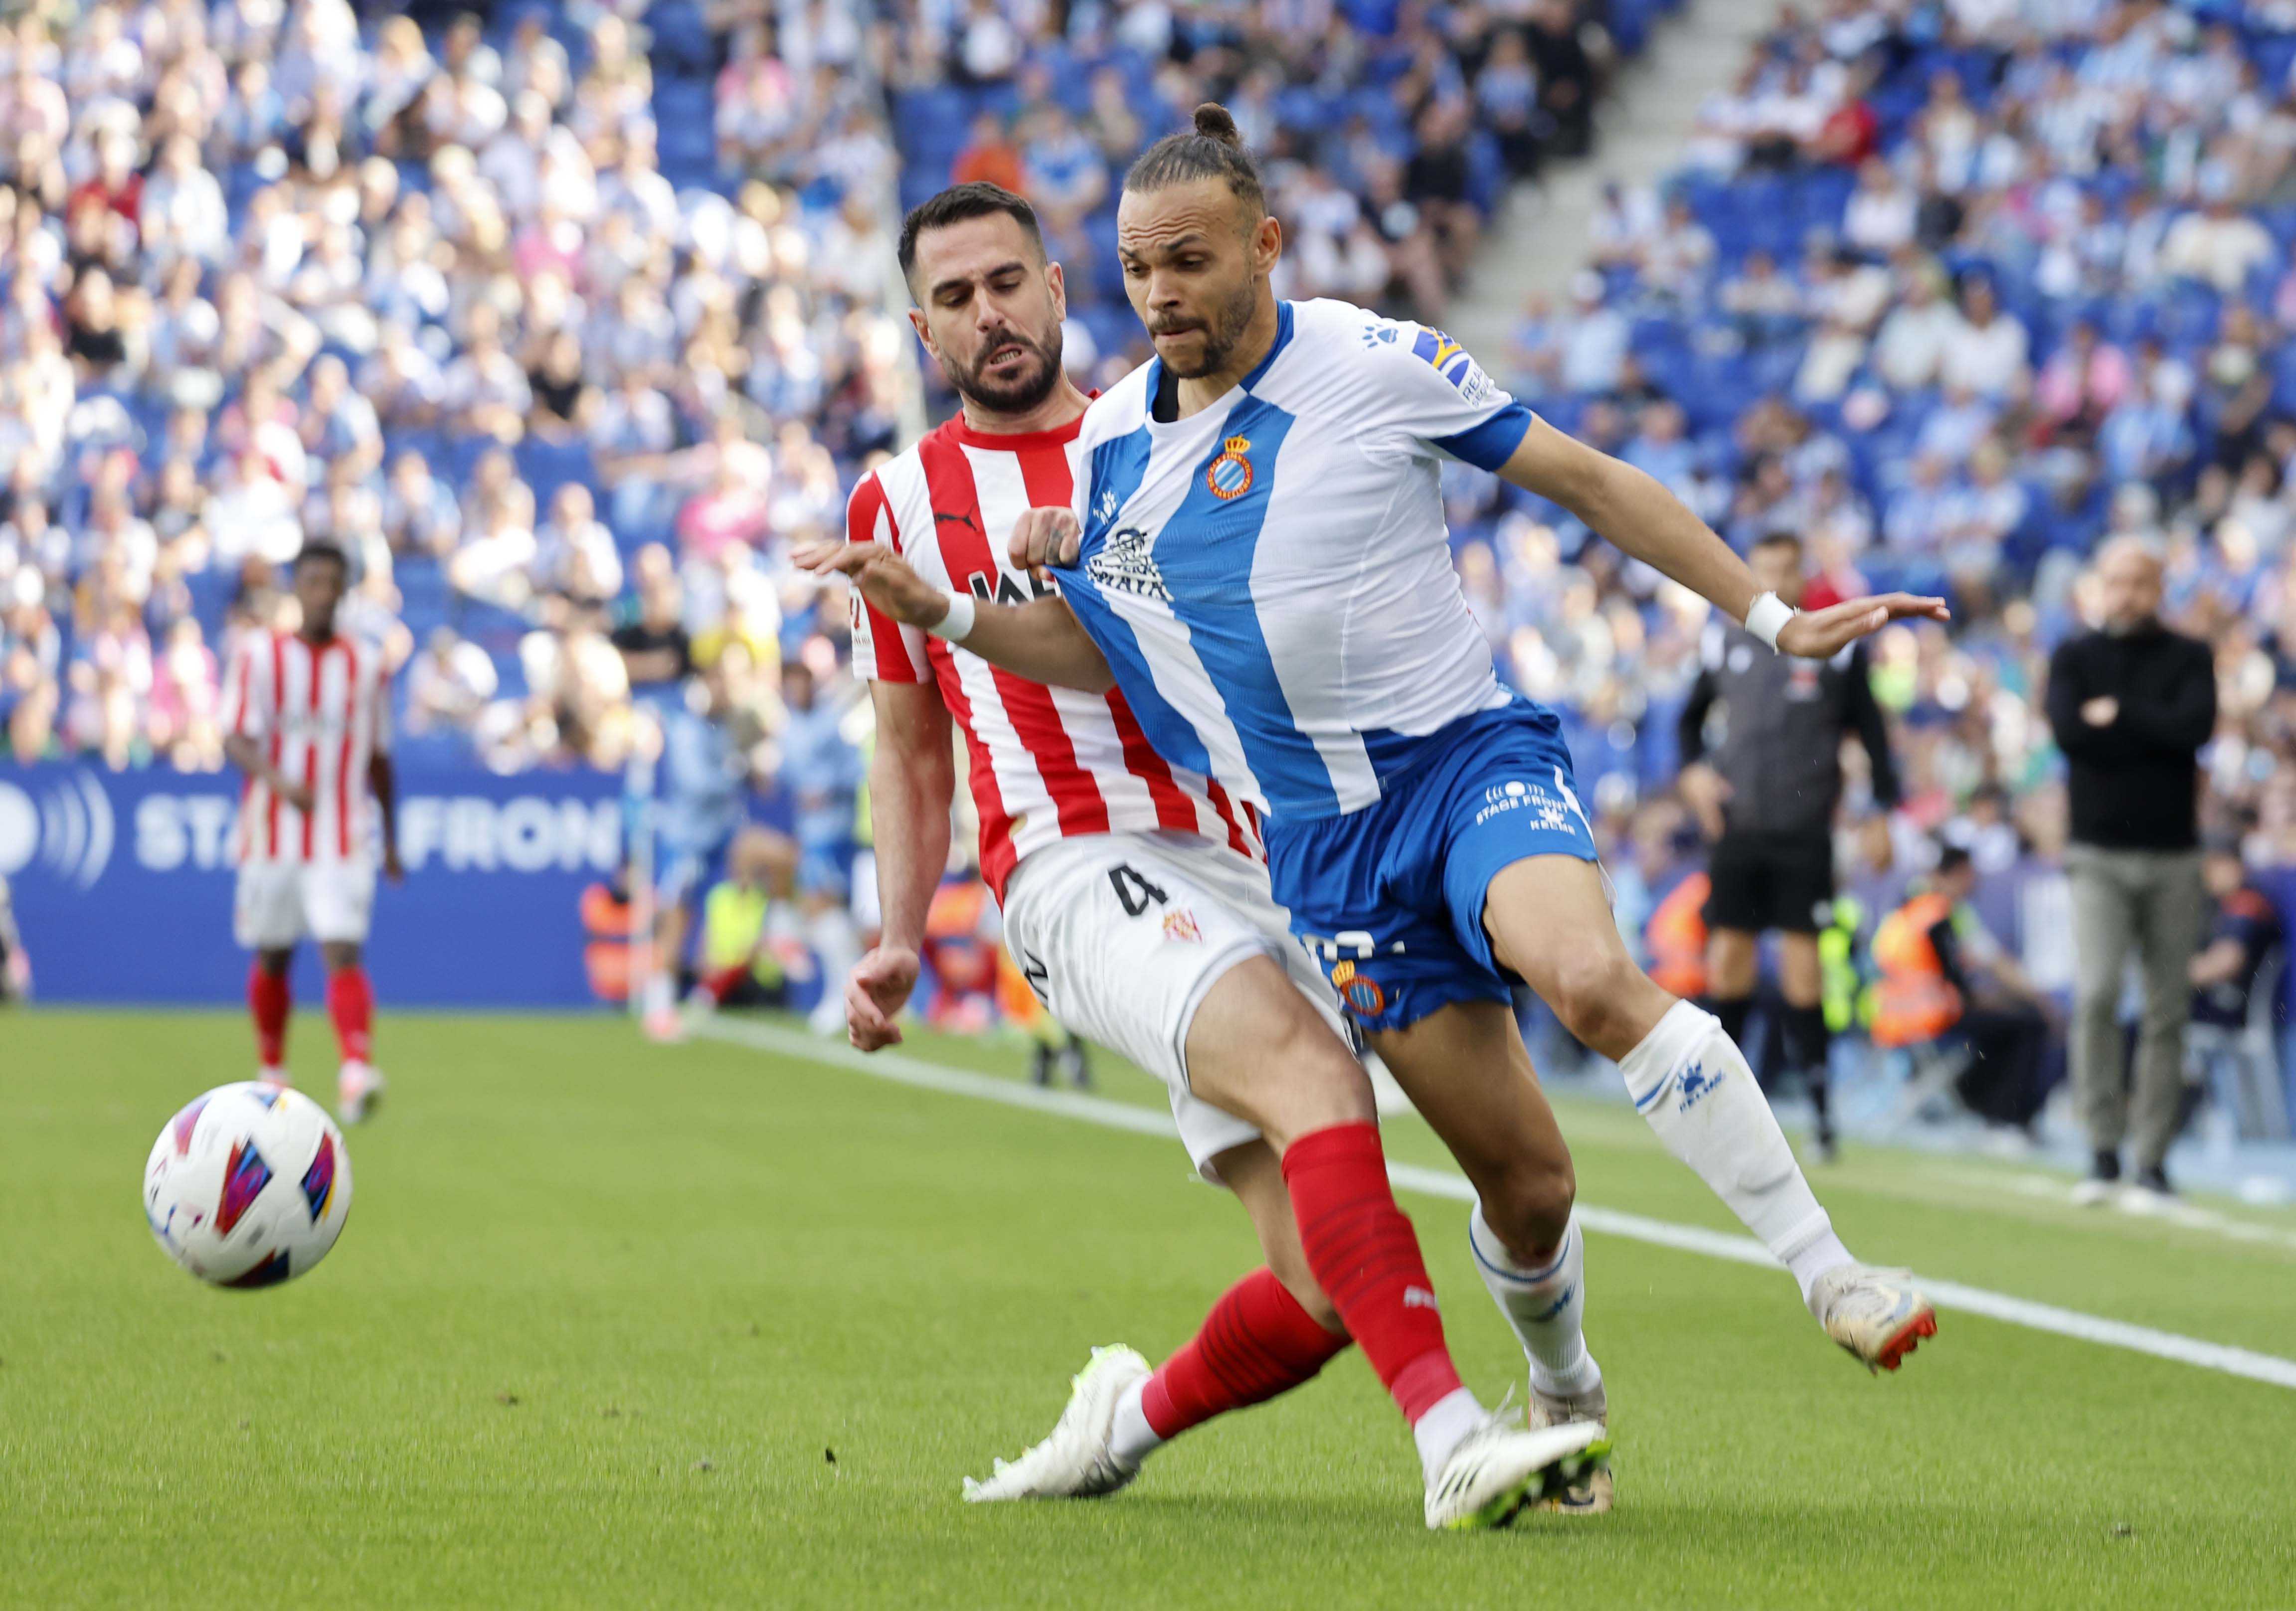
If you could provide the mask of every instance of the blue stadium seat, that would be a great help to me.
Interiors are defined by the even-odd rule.
[[[652,34],[649,53],[659,72],[665,69],[689,74],[712,73],[718,65],[718,51],[701,7],[695,0],[657,0],[645,12],[644,22]]]

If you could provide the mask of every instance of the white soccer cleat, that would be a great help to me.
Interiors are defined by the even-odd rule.
[[[1938,1328],[1933,1305],[1912,1283],[1910,1272],[1851,1263],[1826,1272],[1814,1283],[1810,1305],[1830,1337],[1874,1371],[1896,1370],[1922,1338],[1935,1337]]]
[[[1431,1530],[1498,1529],[1509,1525],[1522,1510],[1585,1479],[1587,1472],[1611,1452],[1605,1427],[1584,1420],[1529,1430],[1513,1424],[1504,1408],[1487,1417],[1451,1453],[1427,1489],[1425,1523]]]
[[[1532,1508],[1572,1515],[1591,1515],[1609,1512],[1614,1504],[1614,1486],[1607,1452],[1582,1463],[1580,1468],[1562,1484],[1551,1484]],[[1528,1422],[1531,1430],[1581,1423],[1607,1427],[1607,1394],[1601,1382],[1582,1394],[1561,1395],[1541,1393],[1535,1386],[1530,1388]]]
[[[1051,1435],[1014,1460],[996,1460],[988,1479],[964,1478],[963,1493],[969,1503],[1030,1499],[1099,1497],[1120,1490],[1137,1476],[1138,1467],[1120,1465],[1110,1449],[1117,1407],[1128,1389],[1152,1374],[1148,1363],[1135,1349],[1121,1345],[1094,1348],[1089,1363],[1072,1378],[1071,1398]]]
[[[338,1077],[338,1116],[340,1123],[348,1125],[362,1123],[380,1101],[387,1089],[387,1081],[380,1072],[365,1063],[355,1061],[344,1064]]]

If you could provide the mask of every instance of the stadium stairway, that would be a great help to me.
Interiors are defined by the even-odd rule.
[[[1567,281],[1586,264],[1587,229],[1604,181],[1653,185],[1677,168],[1698,111],[1710,94],[1729,85],[1776,13],[1774,0],[1690,0],[1652,30],[1646,47],[1620,66],[1611,94],[1597,112],[1597,138],[1588,157],[1552,165],[1542,186],[1521,186],[1485,239],[1469,289],[1448,317],[1451,333],[1491,366],[1503,363],[1520,310],[1532,291],[1546,291],[1561,303]]]

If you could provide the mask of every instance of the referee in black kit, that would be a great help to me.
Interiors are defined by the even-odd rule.
[[[1680,789],[1712,844],[1708,906],[1708,994],[1727,1034],[1740,1043],[1758,980],[1758,940],[1764,930],[1779,930],[1784,1043],[1788,1063],[1801,1073],[1816,1111],[1820,1157],[1830,1160],[1835,1151],[1826,1076],[1830,1036],[1824,1012],[1818,932],[1833,922],[1833,822],[1842,784],[1839,756],[1844,734],[1855,732],[1871,757],[1873,795],[1884,809],[1896,806],[1900,793],[1883,717],[1870,689],[1866,649],[1861,642],[1824,663],[1778,655],[1740,626],[1718,621],[1708,628],[1702,670],[1679,721]],[[1804,589],[1801,542],[1790,533],[1774,533],[1757,541],[1747,556],[1758,586],[1798,607]],[[1710,746],[1708,728],[1719,706],[1719,733]]]

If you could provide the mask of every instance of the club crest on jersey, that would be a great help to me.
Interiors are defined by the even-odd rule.
[[[1224,451],[1208,465],[1205,478],[1207,488],[1218,498],[1226,501],[1241,497],[1250,490],[1254,478],[1253,468],[1247,455],[1251,445],[1248,438],[1237,436],[1226,438],[1223,445]]]
[[[1341,960],[1332,969],[1330,978],[1349,1009],[1359,1016],[1368,1018],[1376,1017],[1387,1005],[1384,991],[1376,980],[1361,971],[1352,960]]]
[[[1192,911],[1186,908],[1172,908],[1163,915],[1161,926],[1165,939],[1180,943],[1194,944],[1201,942],[1201,932]]]

